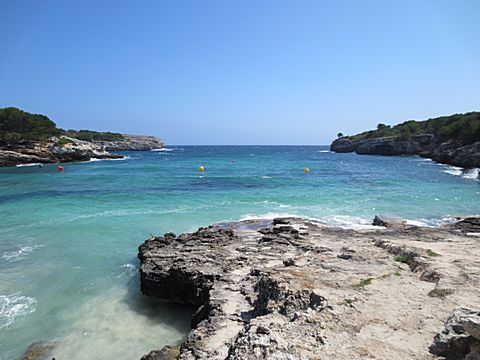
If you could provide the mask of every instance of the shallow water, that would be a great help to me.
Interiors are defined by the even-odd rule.
[[[127,152],[127,160],[66,164],[64,173],[56,173],[55,165],[0,169],[0,360],[15,359],[33,342],[44,340],[58,340],[57,359],[135,359],[152,349],[179,342],[189,329],[191,308],[165,306],[139,293],[137,246],[152,234],[189,231],[214,222],[285,215],[300,215],[343,226],[368,227],[374,215],[379,213],[399,216],[425,224],[438,224],[456,216],[480,214],[480,186],[477,170],[465,171],[416,157],[388,157],[330,153],[326,147],[304,146],[203,146],[195,147],[179,146],[163,152]],[[205,165],[205,173],[198,172],[198,165]],[[303,167],[310,167],[310,174],[303,173]]]

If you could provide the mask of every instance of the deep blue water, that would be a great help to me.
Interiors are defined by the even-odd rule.
[[[428,224],[436,224],[455,216],[480,214],[480,182],[476,179],[477,169],[469,172],[416,157],[388,157],[330,153],[326,146],[176,146],[165,152],[126,152],[127,160],[66,164],[64,173],[56,173],[55,165],[0,169],[0,360],[14,359],[32,342],[43,340],[58,340],[57,359],[67,358],[84,359],[97,358],[108,359],[139,358],[141,354],[168,343],[179,342],[188,330],[190,309],[168,307],[141,296],[138,289],[137,246],[152,234],[189,231],[214,222],[285,215],[299,215],[342,226],[367,227],[375,214],[389,214]],[[201,164],[206,168],[202,174],[198,169]],[[306,166],[311,170],[306,174],[303,170]]]

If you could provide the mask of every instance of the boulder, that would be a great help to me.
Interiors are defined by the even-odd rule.
[[[461,359],[465,358],[474,359],[477,351],[480,332],[480,311],[473,310],[468,308],[456,308],[445,322],[444,327],[434,338],[433,343],[429,346],[429,351],[433,354],[455,359]]]
[[[391,227],[400,227],[405,225],[406,224],[405,220],[401,219],[401,218],[385,216],[381,215],[376,215],[373,220],[372,225],[376,226]]]
[[[51,355],[52,351],[56,346],[56,342],[45,342],[37,342],[30,345],[25,352],[20,358],[20,360],[48,360],[52,359]]]
[[[163,349],[159,350],[154,350],[147,354],[142,357],[141,360],[177,360],[180,353],[180,347],[178,346],[165,346]]]
[[[453,224],[453,228],[461,231],[466,233],[479,232],[480,232],[480,217],[467,217]]]

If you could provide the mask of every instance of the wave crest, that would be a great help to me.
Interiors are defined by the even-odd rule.
[[[18,294],[13,294],[9,295],[0,295],[0,329],[4,328],[12,324],[18,317],[22,317],[32,313],[35,311],[37,302],[34,298],[30,297],[23,296]]]

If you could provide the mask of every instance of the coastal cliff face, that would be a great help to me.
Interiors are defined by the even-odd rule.
[[[438,162],[466,168],[480,167],[480,112],[471,112],[463,114],[457,114],[420,121],[410,120],[394,126],[378,124],[377,129],[350,136],[344,136],[339,132],[339,138],[333,141],[330,147],[331,151],[338,152],[355,152],[359,154],[392,155],[417,155],[433,159]]]
[[[164,147],[164,143],[157,137],[153,136],[133,135],[123,134],[121,135],[125,138],[123,140],[115,141],[91,141],[95,144],[103,148],[107,151],[149,151],[155,149],[159,149]]]
[[[0,166],[13,166],[22,164],[37,163],[49,163],[83,161],[88,161],[92,158],[105,159],[112,159],[123,158],[123,156],[115,154],[110,154],[101,147],[90,142],[72,138],[62,137],[68,142],[62,145],[58,144],[58,138],[53,138],[49,141],[39,142],[32,142],[25,144],[17,144],[13,146],[0,149]]]
[[[460,144],[454,141],[441,142],[432,135],[426,134],[406,138],[396,137],[384,137],[355,140],[345,137],[339,138],[331,143],[330,150],[336,152],[355,152],[359,154],[388,155],[417,155],[428,158],[441,163],[467,168],[480,167],[480,141],[465,145]]]
[[[131,135],[108,132],[102,132],[87,130],[65,130],[57,128],[56,124],[45,115],[29,113],[14,107],[0,108],[0,166],[11,166],[32,163],[44,163],[82,161],[87,161],[92,158],[109,159],[122,158],[122,156],[108,153],[110,151],[148,151],[154,149],[162,148],[164,145],[159,138],[152,136]]]
[[[480,320],[479,311],[467,309],[478,307],[480,273],[479,222],[477,218],[466,219],[452,226],[425,228],[377,217],[374,223],[383,225],[372,230],[356,231],[330,227],[295,218],[248,221],[212,226],[178,236],[172,233],[149,239],[139,247],[141,289],[144,294],[169,302],[192,304],[197,308],[192,317],[192,330],[180,346],[155,350],[141,358],[147,360],[184,359],[282,359],[286,360],[307,359],[436,359],[436,355],[446,356],[454,350],[459,360],[469,356],[478,356]]]
[[[123,158],[123,156],[116,154],[112,154],[108,151],[148,151],[153,149],[162,148],[164,144],[158,138],[153,136],[123,135],[125,139],[120,141],[86,141],[66,136],[58,137],[54,137],[47,141],[37,142],[30,142],[22,144],[16,144],[13,146],[0,148],[0,166],[13,166],[21,164],[38,163],[49,163],[83,161],[88,161],[93,158],[102,159],[114,159]],[[59,144],[63,139],[64,143]]]

